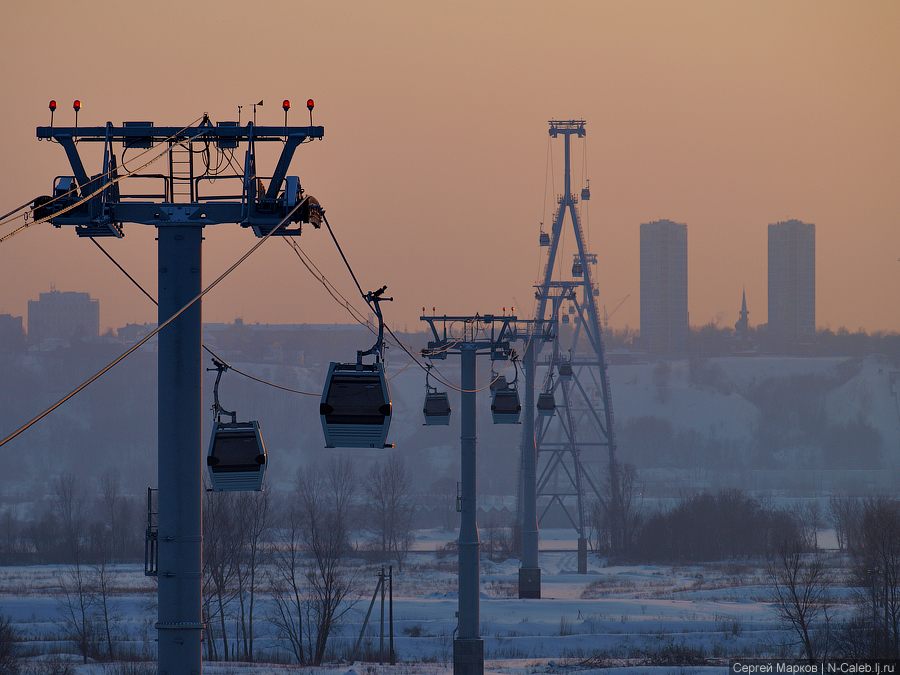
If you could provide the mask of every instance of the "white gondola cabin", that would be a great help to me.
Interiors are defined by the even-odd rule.
[[[423,408],[424,420],[424,425],[449,425],[450,421],[451,411],[447,392],[428,392],[426,396]]]
[[[554,416],[555,412],[555,400],[553,394],[549,392],[544,392],[539,394],[536,406],[539,416],[548,417]]]
[[[258,421],[242,422],[218,422],[214,422],[207,458],[207,463],[211,484],[213,491],[261,491],[266,468],[267,456]]]
[[[369,364],[346,364],[331,362],[320,405],[320,415],[327,447],[384,448],[390,424],[392,407],[388,383],[381,363]]]
[[[491,409],[494,424],[518,424],[521,407],[519,400],[518,390],[513,387],[497,388],[493,394]]]

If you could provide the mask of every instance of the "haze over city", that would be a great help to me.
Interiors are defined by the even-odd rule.
[[[299,148],[290,171],[321,204],[364,291],[386,285],[395,302],[384,308],[389,325],[418,331],[422,306],[450,314],[490,313],[515,306],[519,316],[530,316],[540,268],[539,223],[549,224],[562,181],[562,141],[548,141],[548,119],[585,119],[588,137],[572,147],[575,190],[589,178],[593,199],[580,205],[603,304],[611,306],[630,294],[609,324],[639,327],[639,225],[660,218],[687,224],[690,324],[734,324],[745,289],[752,326],[766,321],[766,225],[794,218],[816,225],[816,324],[833,328],[900,331],[892,292],[899,275],[900,93],[898,89],[900,6],[890,2],[585,2],[323,3],[274,2],[250,8],[235,2],[156,3],[148,8],[89,0],[76,8],[56,1],[19,4],[6,9],[7,37],[0,48],[4,91],[8,92],[0,196],[3,213],[50,191],[53,177],[71,172],[62,148],[35,139],[35,127],[49,125],[48,101],[57,100],[56,126],[73,125],[72,100],[81,100],[80,126],[139,120],[180,127],[197,122],[206,111],[214,121],[257,119],[259,124],[283,124],[282,99],[291,99],[290,124],[307,124],[306,99],[315,99],[314,124],[325,126],[325,139]],[[28,301],[51,289],[88,292],[101,303],[101,328],[156,321],[156,308],[88,241],[41,224],[0,244],[0,314],[26,315]],[[205,322],[324,323],[352,321],[281,241],[269,241],[203,301]],[[154,228],[127,224],[123,241],[105,240],[106,249],[154,295],[156,288]],[[249,231],[223,224],[205,230],[204,279],[211,281],[257,242]],[[298,242],[329,279],[356,301],[355,288],[327,232],[306,228]],[[89,174],[100,170],[99,149],[82,149]],[[268,173],[277,158],[273,148],[261,162]],[[1,235],[23,223],[4,225]]]

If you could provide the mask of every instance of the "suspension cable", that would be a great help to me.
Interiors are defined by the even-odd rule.
[[[5,220],[11,216],[25,209],[30,207],[34,200],[30,200],[21,206],[0,217],[0,225],[2,225]]]
[[[136,344],[86,381],[36,417],[0,442],[0,447],[12,440],[86,388],[141,347],[208,293],[241,264],[289,220],[296,210],[300,208],[302,202],[297,204],[285,218],[230,267],[214,281],[168,319]]]
[[[282,389],[290,392],[307,395],[319,396],[319,394],[297,390],[270,382],[261,379],[244,372],[230,364],[206,345],[201,346],[214,357],[230,369],[243,376],[275,388]],[[115,264],[136,287],[156,305],[158,306],[158,301],[104,249],[92,236],[91,241]]]

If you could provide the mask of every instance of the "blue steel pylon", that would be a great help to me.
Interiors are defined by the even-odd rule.
[[[559,317],[563,309],[574,308],[576,318],[569,347],[561,348],[562,335],[554,342],[552,354],[544,363],[555,372],[553,388],[557,406],[556,416],[550,417],[537,416],[535,424],[535,441],[537,465],[537,498],[541,505],[540,519],[555,505],[560,508],[579,535],[579,572],[586,573],[586,491],[609,506],[609,546],[614,555],[621,550],[621,500],[610,388],[597,303],[597,292],[591,269],[597,258],[588,252],[577,206],[578,199],[571,187],[571,137],[584,138],[586,132],[584,120],[565,121],[549,121],[551,138],[563,137],[565,145],[565,183],[551,227],[548,258],[541,283],[536,286],[537,309],[535,315],[536,322]],[[553,281],[554,266],[561,254],[560,245],[567,213],[570,217],[578,251],[574,258],[572,279]],[[606,463],[601,453],[604,448],[607,452]],[[589,199],[589,192],[583,190],[582,196]]]

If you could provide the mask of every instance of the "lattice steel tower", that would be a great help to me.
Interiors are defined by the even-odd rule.
[[[582,139],[586,133],[584,120],[550,121],[549,135],[554,139],[562,137],[565,145],[565,175],[564,192],[559,198],[550,233],[541,232],[541,245],[550,248],[541,283],[536,286],[536,322],[560,317],[560,337],[553,343],[552,354],[540,360],[541,345],[537,344],[537,365],[548,368],[546,389],[554,394],[557,413],[553,416],[536,415],[535,430],[537,518],[542,519],[555,505],[578,533],[578,566],[581,573],[586,573],[587,557],[586,521],[587,495],[603,501],[609,513],[609,546],[612,554],[619,553],[621,501],[610,388],[597,303],[598,289],[592,277],[592,267],[597,261],[596,255],[588,252],[577,205],[579,199],[571,185],[571,141],[573,136]],[[564,266],[556,281],[552,278],[559,259],[566,215],[569,214],[577,248],[569,280]],[[524,544],[529,523],[523,523],[523,560],[529,558]],[[564,335],[567,316],[572,318],[570,335]],[[581,190],[581,200],[590,199],[589,186]],[[528,444],[527,437],[523,443],[523,466]]]

